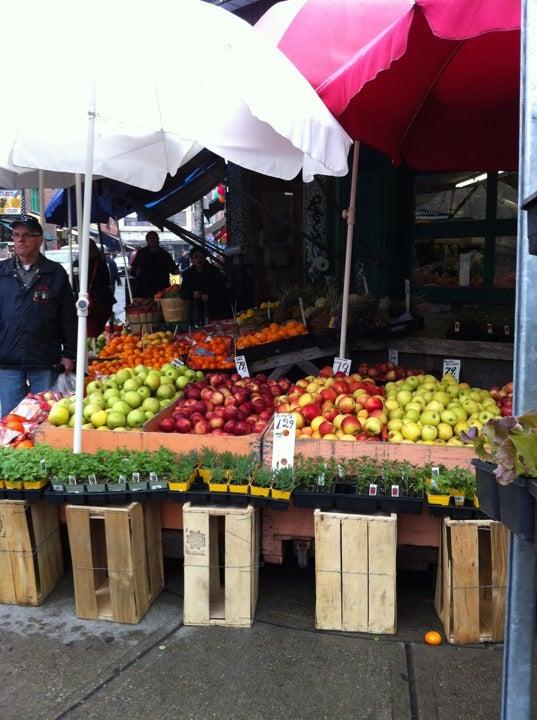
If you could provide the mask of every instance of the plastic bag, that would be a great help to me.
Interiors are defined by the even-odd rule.
[[[53,389],[64,394],[65,395],[69,395],[75,392],[76,384],[76,377],[74,373],[60,373],[55,384]]]

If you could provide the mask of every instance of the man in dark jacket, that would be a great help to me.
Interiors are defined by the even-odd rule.
[[[178,269],[170,254],[159,245],[159,237],[156,231],[149,231],[146,236],[147,246],[138,250],[131,267],[131,271],[135,279],[135,296],[143,298],[152,298],[159,291],[169,286],[169,275],[177,273]]]
[[[65,372],[72,372],[76,355],[77,320],[74,300],[67,274],[60,264],[49,260],[39,252],[43,239],[43,229],[34,217],[22,215],[12,222],[12,234],[14,246],[14,257],[0,263],[0,402],[2,416],[13,409],[28,392],[40,392],[53,386],[57,378],[57,367],[62,366]]]
[[[191,251],[192,265],[183,274],[180,295],[183,300],[191,300],[191,315],[195,324],[202,325],[208,320],[220,319],[231,316],[232,312],[231,306],[232,302],[231,294],[226,285],[223,275],[212,265],[207,262],[204,250],[198,247]]]

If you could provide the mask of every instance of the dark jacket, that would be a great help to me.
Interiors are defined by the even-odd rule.
[[[183,273],[180,295],[183,300],[193,300],[193,291],[198,291],[209,296],[207,312],[210,320],[231,317],[232,294],[226,285],[223,275],[211,264],[206,261],[201,274],[193,265]],[[193,316],[204,317],[203,301],[193,301],[191,307]]]
[[[137,252],[131,267],[131,271],[135,279],[135,295],[144,298],[152,298],[159,291],[169,286],[169,275],[177,272],[178,268],[170,254],[160,246],[156,252],[151,252],[148,247],[142,247]]]
[[[59,363],[61,356],[75,359],[76,351],[77,319],[74,300],[67,274],[61,265],[41,256],[38,271],[29,288],[25,291],[15,269],[15,262],[13,258],[0,262],[0,367],[23,368],[50,368]]]

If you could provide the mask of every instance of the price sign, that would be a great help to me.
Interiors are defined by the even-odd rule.
[[[391,485],[391,497],[400,497],[400,486],[398,485]]]
[[[460,377],[461,359],[444,359],[443,364],[443,375],[450,374],[454,376],[458,382]]]
[[[487,323],[487,334],[492,334],[493,332],[493,327],[491,323]]]
[[[333,363],[333,373],[342,372],[346,375],[349,375],[351,366],[351,360],[346,358],[336,357]]]
[[[178,358],[174,358],[171,362],[170,364],[174,367],[179,367],[184,366],[185,363],[181,360]]]
[[[510,329],[508,325],[504,325],[504,335],[509,336],[510,334]]]
[[[272,469],[279,469],[293,466],[294,457],[296,426],[295,419],[292,413],[277,413],[274,416],[273,437]]]
[[[378,487],[377,484],[370,484],[369,487],[369,496],[377,496],[378,491]]]
[[[388,352],[388,362],[397,365],[399,364],[398,351],[399,350],[389,349]]]
[[[241,378],[246,378],[250,377],[249,370],[244,355],[240,356],[235,356],[235,365],[237,372]]]

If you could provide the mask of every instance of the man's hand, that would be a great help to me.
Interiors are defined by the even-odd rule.
[[[206,294],[201,294],[201,299],[205,302],[207,302],[209,300],[209,296]]]
[[[64,373],[69,373],[73,371],[74,367],[74,362],[71,358],[62,357],[59,364],[64,368]]]

